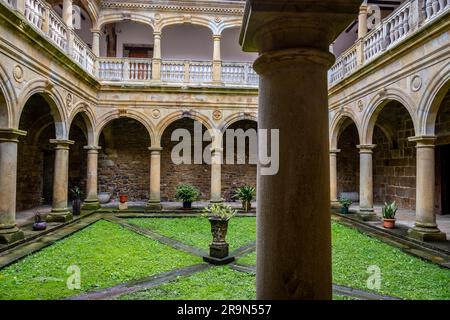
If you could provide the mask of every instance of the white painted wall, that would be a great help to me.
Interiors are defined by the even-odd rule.
[[[223,61],[244,62],[253,62],[257,58],[258,54],[254,53],[243,52],[239,44],[240,28],[231,28],[229,29],[225,29],[222,34],[221,43],[221,47],[222,59]]]

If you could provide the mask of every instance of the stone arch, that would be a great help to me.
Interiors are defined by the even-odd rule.
[[[446,94],[450,88],[450,61],[435,75],[429,85],[425,88],[424,93],[425,93],[421,100],[419,105],[421,108],[419,112],[420,120],[420,124],[421,134],[428,135],[435,135],[435,126],[439,108]]]
[[[230,20],[227,20],[220,23],[217,28],[217,34],[222,34],[223,31],[227,29],[238,27],[241,27],[242,25],[242,19],[234,19]]]
[[[89,145],[94,145],[95,141],[95,116],[94,112],[89,105],[83,102],[78,102],[74,108],[70,116],[67,127],[69,132],[75,118],[79,114],[81,115],[84,121],[87,131],[87,141]]]
[[[13,110],[14,110],[15,103],[17,99],[14,88],[11,83],[10,79],[2,65],[0,65],[0,127],[5,128],[9,128],[13,127],[14,118],[14,114]]]
[[[418,123],[416,115],[416,108],[414,103],[403,91],[396,89],[391,88],[379,93],[370,101],[368,109],[364,116],[362,121],[362,125],[361,129],[362,135],[361,144],[372,144],[373,134],[374,130],[379,114],[389,102],[394,101],[401,103],[402,105],[407,111],[413,123],[414,133],[416,134],[418,131]]]
[[[186,16],[173,16],[169,17],[163,18],[159,21],[157,29],[162,32],[165,27],[173,25],[184,24],[189,24],[201,26],[208,28],[213,34],[219,34],[215,22],[206,18],[202,17],[194,16],[190,16],[187,19]]]
[[[156,139],[154,142],[155,146],[160,146],[162,137],[165,131],[171,124],[180,119],[187,118],[197,121],[201,122],[205,126],[207,130],[213,130],[214,126],[208,117],[196,111],[191,110],[189,111],[180,111],[172,113],[167,116],[163,119],[161,121],[158,125],[156,131],[157,132]]]
[[[68,133],[66,124],[67,122],[67,116],[65,111],[63,98],[55,88],[51,82],[44,80],[36,80],[31,82],[23,89],[19,99],[21,101],[15,119],[15,125],[18,129],[20,123],[20,119],[24,108],[29,99],[34,95],[37,94],[41,95],[48,104],[50,108],[55,124],[56,139],[67,139]]]
[[[102,131],[105,127],[108,124],[112,121],[116,119],[123,118],[130,118],[135,120],[142,124],[146,128],[148,132],[151,143],[153,144],[155,140],[155,130],[152,124],[148,119],[145,114],[138,111],[130,110],[126,110],[125,114],[118,110],[114,110],[107,113],[100,118],[97,123],[93,141],[93,144],[96,145],[99,143],[99,138]]]
[[[258,119],[256,115],[257,114],[240,112],[241,113],[236,113],[231,115],[224,119],[222,123],[219,128],[219,130],[223,133],[233,124],[239,121],[244,120],[254,121],[254,122],[258,123]]]
[[[153,18],[149,17],[148,15],[136,13],[132,13],[126,16],[122,13],[111,13],[104,15],[100,16],[97,22],[96,29],[100,29],[104,26],[108,24],[126,21],[131,21],[141,23],[151,27],[155,31],[157,31]]]
[[[356,128],[357,128],[359,141],[361,142],[361,132],[360,128],[359,123],[356,116],[350,111],[344,111],[338,113],[331,122],[330,129],[330,149],[337,149],[338,142],[340,133],[346,128],[345,123],[349,118],[351,122],[355,124]]]

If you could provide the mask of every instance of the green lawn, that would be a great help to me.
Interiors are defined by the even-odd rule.
[[[112,286],[134,279],[140,278],[201,262],[200,258],[181,252],[130,231],[116,224],[104,221],[100,221],[75,234],[13,264],[0,271],[0,299],[57,299],[77,295],[84,292]],[[67,268],[72,265],[79,266],[81,273],[81,290],[68,290],[66,283],[70,274],[66,274]]]
[[[254,300],[256,296],[256,284],[254,275],[241,272],[235,271],[226,266],[211,268],[205,271],[186,277],[180,277],[175,281],[163,284],[157,287],[134,293],[123,295],[118,299],[127,300],[190,300],[194,299],[207,300]]]
[[[210,225],[208,219],[199,217],[193,218],[182,218],[164,219],[156,218],[152,219],[144,218],[136,218],[128,219],[127,222],[144,228],[148,228],[156,232],[182,242],[204,250],[209,252],[209,245],[212,240]],[[234,250],[239,248],[256,240],[256,229],[255,218],[247,217],[236,217],[230,220],[227,237],[226,239],[230,246],[230,250]]]

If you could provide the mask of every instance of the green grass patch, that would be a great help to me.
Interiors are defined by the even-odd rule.
[[[256,281],[254,275],[241,272],[235,271],[226,266],[214,267],[207,270],[190,276],[180,277],[176,281],[169,282],[153,288],[142,291],[124,295],[118,298],[122,300],[254,300],[256,297]]]
[[[0,271],[0,299],[55,299],[69,297],[90,291],[113,286],[130,280],[137,279],[201,262],[200,258],[176,250],[112,223],[105,221],[100,221],[83,230],[40,251],[27,257]],[[69,276],[67,272],[68,267],[74,265],[79,266],[81,273],[81,290],[69,290],[66,283]]]
[[[207,252],[212,239],[210,224],[207,218],[201,217],[193,218],[175,218],[171,219],[151,218],[135,218],[127,219],[127,222],[141,227],[150,229],[160,234],[201,249]],[[230,250],[234,250],[239,248],[256,240],[256,227],[255,218],[249,217],[234,217],[229,222],[228,233],[226,239],[230,246]]]

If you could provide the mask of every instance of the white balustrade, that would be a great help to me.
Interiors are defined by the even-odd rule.
[[[425,19],[426,21],[431,20],[450,7],[450,0],[425,0]]]
[[[2,0],[0,1],[4,3],[8,6],[12,8],[16,8],[16,0]]]
[[[184,82],[185,78],[185,62],[183,61],[164,61],[163,59],[161,66],[161,79],[162,81],[171,82]]]
[[[99,61],[99,72],[98,72],[100,80],[113,81],[122,81],[123,79],[123,66],[124,64],[122,59],[118,58],[100,58]]]
[[[38,0],[26,0],[25,7],[25,16],[28,21],[37,28],[42,31],[43,27],[44,19],[45,5],[42,1]]]
[[[227,84],[252,85],[257,85],[259,81],[259,77],[253,69],[250,63],[243,63],[227,62],[223,62],[222,65],[222,81]]]
[[[53,43],[54,43],[60,48],[64,51],[66,51],[67,47],[67,33],[68,35],[67,29],[64,23],[54,11],[50,11],[49,14],[49,32],[48,36]]]
[[[211,82],[212,80],[212,62],[189,62],[189,81],[192,82]]]
[[[363,43],[363,47],[364,59],[367,61],[375,57],[383,51],[385,47],[384,28],[382,24],[380,24],[365,36]]]
[[[411,10],[411,1],[406,1],[401,5],[389,16],[382,22],[385,27],[385,32],[386,40],[385,38],[386,48],[387,48],[393,45],[397,42],[404,37],[409,34],[412,29],[412,22],[413,18],[410,16]]]
[[[151,80],[151,68],[152,64],[151,59],[127,59],[128,65],[128,79],[131,80],[136,81],[140,81]]]

